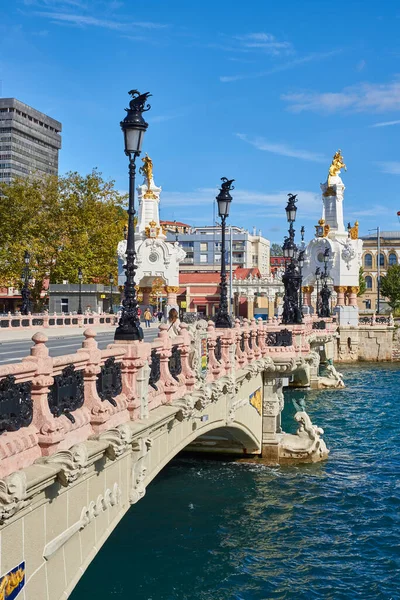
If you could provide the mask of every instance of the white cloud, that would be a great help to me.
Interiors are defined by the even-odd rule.
[[[313,53],[300,58],[295,59],[288,62],[277,65],[267,70],[251,73],[246,73],[227,76],[220,76],[220,81],[224,83],[234,82],[241,80],[258,78],[267,76],[279,72],[289,70],[310,62],[319,61],[327,59],[341,52],[341,50],[335,50],[325,53]]]
[[[396,175],[400,175],[400,162],[393,161],[389,161],[387,162],[381,162],[377,163],[383,173],[391,174]]]
[[[356,68],[357,71],[360,72],[366,67],[366,61],[364,60],[362,60],[357,63]]]
[[[393,121],[379,122],[369,126],[374,128],[377,127],[383,127],[396,125],[400,124],[400,120],[395,120]]]
[[[261,137],[249,138],[246,134],[236,133],[235,135],[243,141],[252,145],[258,149],[280,155],[314,162],[326,162],[327,160],[323,155],[305,150],[294,148],[284,143],[279,143],[271,142]]]
[[[244,35],[239,35],[234,38],[239,41],[240,45],[244,48],[255,49],[259,49],[267,52],[267,53],[275,56],[283,54],[288,54],[293,52],[293,47],[291,43],[286,41],[278,41],[273,34],[260,32],[262,33],[252,33]]]
[[[253,206],[254,211],[263,216],[272,216],[285,218],[284,207],[286,206],[288,193],[294,190],[288,190],[270,193],[248,190],[239,188],[235,188],[232,193],[234,206]],[[181,209],[187,209],[189,214],[193,209],[193,207],[211,207],[216,202],[215,198],[218,192],[217,188],[200,188],[187,192],[175,192],[163,191],[161,195],[161,208],[167,208],[179,207]],[[299,212],[310,213],[320,212],[320,208],[322,203],[320,195],[310,191],[296,191],[299,200],[298,204]],[[249,216],[248,210],[242,214]],[[279,211],[273,212],[274,208],[279,209]],[[253,216],[253,209],[251,213]]]
[[[388,83],[382,84],[363,83],[348,87],[339,92],[329,92],[325,93],[309,92],[296,93],[283,95],[281,98],[289,104],[289,110],[297,113],[305,111],[328,113],[332,113],[347,110],[357,112],[382,112],[400,110],[400,79],[396,79]]]
[[[73,14],[56,12],[50,12],[40,11],[35,14],[52,20],[56,22],[70,23],[76,26],[82,27],[87,26],[93,26],[121,31],[131,30],[132,27],[139,27],[145,29],[159,29],[167,27],[167,25],[153,22],[135,22],[125,23],[111,19],[103,19],[91,16]]]

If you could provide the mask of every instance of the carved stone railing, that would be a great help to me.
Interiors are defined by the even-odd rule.
[[[85,330],[82,346],[76,353],[52,358],[46,345],[47,337],[42,333],[36,333],[32,339],[34,344],[28,357],[16,364],[0,366],[0,478],[29,465],[40,457],[50,457],[95,436],[105,436],[130,421],[147,419],[152,411],[161,405],[179,404],[183,397],[190,397],[201,404],[201,392],[207,384],[231,377],[252,365],[262,365],[261,359],[286,363],[292,367],[310,352],[310,340],[327,338],[337,325],[327,321],[325,330],[315,330],[312,318],[302,325],[283,327],[279,324],[245,319],[241,322],[237,319],[232,329],[216,329],[214,322],[200,321],[191,325],[182,322],[180,336],[170,339],[167,325],[160,325],[157,338],[151,342],[114,342],[101,351],[96,341],[96,333],[91,329]]]
[[[372,315],[371,317],[367,316],[361,317],[359,319],[359,325],[381,326],[389,326],[394,327],[394,320],[392,316],[386,316]]]
[[[326,328],[326,322],[323,320],[319,321],[317,321],[312,323],[312,329],[323,330],[327,329]]]
[[[21,315],[13,315],[10,313],[5,317],[0,317],[0,331],[3,329],[30,329],[40,327],[47,328],[70,327],[78,327],[91,326],[108,325],[112,326],[117,324],[118,316],[107,313],[103,313],[99,314],[93,313],[83,315],[71,314],[59,314],[55,313],[51,314],[29,314],[25,316]]]

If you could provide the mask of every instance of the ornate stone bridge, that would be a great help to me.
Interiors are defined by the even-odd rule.
[[[239,323],[231,330],[215,330],[213,323],[200,322],[193,326],[182,324],[181,336],[172,340],[168,337],[167,326],[161,324],[158,338],[151,344],[140,342],[111,344],[106,350],[99,350],[92,329],[85,330],[82,348],[74,354],[53,358],[49,356],[44,333],[35,333],[30,355],[17,364],[0,366],[0,512],[1,558],[0,600],[20,596],[26,600],[59,600],[68,596],[102,545],[130,507],[144,496],[146,487],[163,467],[183,448],[256,457],[268,464],[326,459],[328,452],[321,436],[322,430],[313,426],[306,412],[295,413],[299,426],[296,436],[281,432],[280,416],[283,406],[283,387],[290,381],[299,386],[319,385],[318,369],[320,358],[325,362],[333,357],[336,324],[328,320],[316,322],[309,318],[304,325],[282,328],[276,321]]]

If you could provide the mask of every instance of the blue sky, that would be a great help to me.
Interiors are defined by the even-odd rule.
[[[325,181],[332,154],[341,147],[349,171],[342,175],[345,186],[345,221],[359,219],[362,234],[379,224],[382,229],[398,229],[400,170],[400,7],[397,2],[354,1],[336,3],[319,0],[252,1],[218,0],[150,0],[146,2],[87,0],[0,0],[0,77],[3,97],[15,97],[63,122],[63,148],[60,155],[60,173],[73,169],[85,174],[95,167],[114,180],[119,190],[127,190],[127,167],[119,124],[128,103],[128,89],[152,92],[149,126],[143,147],[153,159],[156,184],[163,186],[161,217],[200,225],[212,223],[215,192],[221,176],[236,179],[230,222],[252,229],[254,225],[273,241],[281,241],[287,227],[284,216],[286,193],[298,193],[298,230],[303,223],[310,238],[321,212],[319,183]]]

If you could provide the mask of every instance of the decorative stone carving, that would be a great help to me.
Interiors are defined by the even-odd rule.
[[[30,503],[30,499],[26,499],[27,486],[26,475],[24,471],[17,471],[0,481],[0,524],[4,524],[17,512],[28,505]]]
[[[295,435],[284,433],[281,438],[279,448],[280,458],[295,459],[307,459],[308,461],[315,462],[327,458],[329,452],[324,441],[321,437],[324,433],[323,429],[313,425],[309,416],[305,411],[299,411],[293,416],[299,425],[298,429]]]
[[[87,507],[83,507],[80,519],[70,527],[48,543],[43,550],[43,555],[46,560],[48,560],[66,543],[71,539],[74,534],[83,529],[98,516],[113,506],[119,504],[121,495],[121,491],[117,483],[115,483],[112,489],[107,488],[104,495],[99,495],[96,501],[91,501]]]
[[[244,399],[237,400],[237,401],[233,403],[229,409],[227,417],[227,424],[231,424],[235,420],[236,416],[236,411],[241,407],[243,407],[250,404],[248,398],[244,398]]]
[[[37,460],[36,463],[48,465],[59,465],[61,468],[57,475],[58,480],[65,488],[87,472],[88,462],[88,451],[85,443],[83,443],[74,445],[70,450],[60,451],[48,457],[43,457]]]
[[[103,432],[91,438],[96,440],[109,442],[109,445],[106,451],[106,456],[112,460],[116,459],[129,450],[139,450],[139,444],[136,442],[132,442],[132,431],[128,423],[124,423],[115,428]]]
[[[333,365],[328,365],[326,368],[327,373],[328,373],[326,377],[319,377],[319,386],[325,388],[344,388],[345,386],[342,373],[338,372]]]
[[[147,471],[147,464],[148,454],[152,446],[153,440],[149,437],[145,438],[141,438],[139,442],[140,446],[140,458],[133,464],[131,474],[132,478],[131,491],[130,489],[129,500],[132,505],[144,497],[146,490],[145,480]]]

